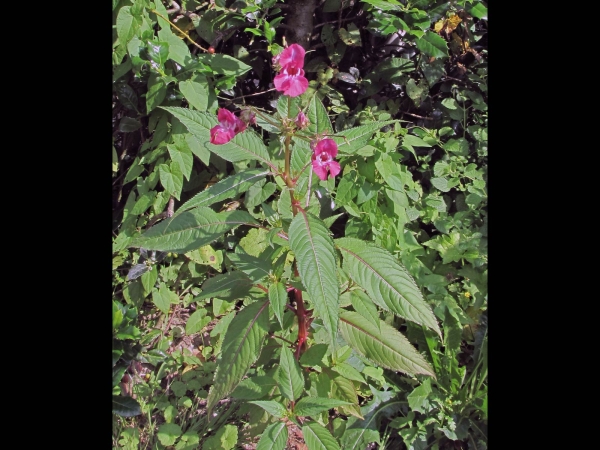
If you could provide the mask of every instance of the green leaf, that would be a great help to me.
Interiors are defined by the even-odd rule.
[[[149,75],[148,84],[148,91],[146,95],[146,103],[147,115],[155,108],[161,104],[164,99],[166,95],[166,86],[164,82],[158,74],[153,73]]]
[[[238,428],[235,426],[227,424],[217,430],[214,436],[211,436],[204,441],[202,445],[202,450],[230,450],[234,448],[238,440]],[[193,446],[193,448],[197,448],[197,446]]]
[[[408,145],[416,147],[432,147],[432,146],[422,139],[418,137],[413,135],[408,134],[403,137],[403,139],[402,143]]]
[[[315,422],[303,425],[302,430],[305,442],[309,450],[340,450],[340,447],[336,440],[326,428]]]
[[[266,376],[256,376],[247,378],[240,382],[231,394],[232,397],[244,400],[255,400],[265,396],[277,386],[276,382],[273,378]]]
[[[487,7],[481,3],[475,3],[472,7],[468,7],[467,11],[474,17],[487,20],[488,19],[487,14],[488,14]]]
[[[132,132],[138,130],[142,125],[140,121],[132,118],[130,117],[124,116],[119,123],[119,131],[124,132]]]
[[[218,123],[216,116],[203,112],[177,107],[161,107],[169,112],[182,122],[197,139],[200,144],[227,161],[234,162],[248,160],[257,160],[262,162],[267,165],[272,167],[267,149],[262,140],[255,132],[249,129],[236,135],[230,142],[220,145],[215,145],[210,143],[210,129]]]
[[[162,445],[166,446],[173,445],[178,437],[182,435],[182,430],[180,426],[176,424],[165,423],[158,427],[157,436]]]
[[[218,182],[207,189],[199,193],[182,205],[175,214],[175,216],[186,210],[199,206],[207,206],[226,199],[233,198],[247,191],[249,187],[270,173],[267,169],[248,169],[226,178]]]
[[[186,335],[190,335],[196,333],[200,331],[210,322],[211,318],[207,316],[207,310],[202,308],[195,311],[187,320],[185,329],[186,331]]]
[[[179,84],[179,88],[182,93],[190,105],[191,105],[200,111],[206,111],[208,104],[208,94],[206,90],[202,84],[189,80],[187,81],[181,81]]]
[[[341,413],[343,414],[352,415],[361,419],[365,418],[361,414],[359,405],[358,404],[358,398],[354,384],[349,380],[342,376],[336,376],[332,378],[332,396],[336,398],[351,402],[352,405],[339,407]]]
[[[304,352],[300,358],[300,363],[306,366],[314,367],[323,365],[322,359],[327,352],[328,348],[328,344],[316,344],[311,346]]]
[[[149,293],[151,292],[153,287],[154,287],[158,277],[158,270],[156,266],[152,266],[150,270],[141,275],[141,279],[142,285],[144,289],[144,292]]]
[[[242,224],[255,222],[253,218],[246,212],[238,210],[218,213],[207,207],[201,206],[193,210],[166,219],[155,225],[133,241],[129,246],[136,247],[142,247],[148,250],[170,251],[184,253],[210,243],[228,231]]]
[[[116,24],[117,36],[119,37],[119,41],[122,45],[126,45],[133,37],[136,33],[140,27],[142,21],[140,17],[135,17],[130,13],[131,6],[125,6],[120,9],[116,20]]]
[[[255,404],[259,406],[269,413],[277,418],[282,418],[287,415],[287,411],[285,407],[281,403],[274,401],[250,401],[247,403]]]
[[[166,28],[171,26],[167,23],[165,27],[158,31],[158,39],[167,43],[169,47],[169,58],[176,62],[182,66],[185,66],[187,62],[192,58],[188,47],[183,40],[178,37],[170,30]]]
[[[285,306],[288,300],[287,292],[283,283],[279,282],[275,282],[269,287],[268,294],[269,300],[275,315],[277,318],[283,330],[283,315],[285,310]]]
[[[269,182],[263,184],[263,182],[259,182],[249,188],[248,192],[245,197],[244,202],[245,206],[250,210],[256,206],[264,202],[276,191],[276,187],[275,183]]]
[[[161,183],[167,193],[173,196],[178,200],[180,199],[180,195],[183,187],[183,174],[178,163],[171,163],[170,165],[164,164],[159,165],[159,174]]]
[[[427,31],[424,36],[416,40],[416,44],[418,49],[428,56],[433,57],[439,58],[448,56],[448,49],[446,41],[440,36],[436,33],[431,31]]]
[[[442,177],[434,177],[436,178],[431,178],[431,184],[439,190],[443,192],[448,192],[451,188],[449,184],[447,179]]]
[[[351,303],[356,312],[357,312],[366,319],[374,325],[378,327],[380,322],[379,314],[373,302],[363,291],[359,290],[353,290],[350,294]]]
[[[229,260],[234,264],[236,268],[242,271],[254,282],[256,282],[268,276],[269,276],[272,267],[270,262],[264,259],[262,259],[246,253],[241,246],[237,246],[235,252],[236,253],[226,253]]]
[[[227,55],[217,53],[212,55],[208,54],[199,55],[197,58],[199,62],[206,65],[211,68],[214,73],[223,75],[239,77],[253,68],[239,60]]]
[[[193,163],[193,155],[191,151],[187,145],[180,145],[168,144],[167,146],[171,159],[179,165],[179,170],[186,179],[190,181],[190,176],[192,171]]]
[[[202,292],[193,299],[197,301],[209,298],[217,297],[222,300],[231,301],[240,299],[247,296],[252,286],[252,282],[242,271],[231,271],[224,274],[218,274],[206,280],[202,286]]]
[[[332,137],[337,144],[339,152],[346,154],[352,154],[356,152],[366,145],[376,131],[380,130],[383,127],[399,121],[397,120],[387,120],[368,123],[368,124],[348,129],[336,134]]]
[[[320,99],[316,95],[311,98],[306,114],[310,122],[307,131],[312,134],[325,132],[329,134],[333,134],[333,129],[326,110]]]
[[[140,405],[138,401],[130,397],[126,397],[121,395],[113,395],[112,406],[112,411],[117,414],[123,417],[130,417],[140,415],[141,413]]]
[[[175,304],[179,302],[179,298],[176,293],[172,292],[164,283],[161,283],[159,289],[154,289],[152,292],[152,298],[153,302],[162,313],[168,314],[171,304]]]
[[[361,382],[367,384],[361,373],[349,364],[344,362],[341,362],[331,367],[332,370],[338,373],[347,379],[356,381]],[[380,325],[378,323],[377,327]]]
[[[340,330],[347,343],[355,350],[370,360],[388,369],[399,371],[412,375],[417,374],[423,374],[435,377],[433,370],[428,363],[399,331],[382,321],[381,320],[379,328],[375,326],[355,312],[343,312],[340,317]]]
[[[413,392],[408,395],[407,398],[409,406],[412,410],[420,412],[424,414],[428,412],[431,408],[429,401],[427,399],[429,395],[432,391],[431,386],[431,379],[425,379],[422,384],[413,390]]]
[[[294,414],[298,416],[314,416],[324,411],[344,405],[349,405],[352,403],[340,400],[320,397],[304,397],[296,403],[294,410]]]
[[[153,41],[148,43],[147,49],[148,51],[148,55],[152,61],[160,65],[160,66],[164,66],[168,58],[169,52],[169,47],[168,43],[164,42],[155,42]]]
[[[270,425],[264,430],[260,439],[256,447],[256,450],[284,450],[288,439],[288,432],[286,424],[281,421]]]
[[[263,341],[269,327],[268,306],[268,301],[258,301],[243,308],[231,322],[224,336],[221,353],[221,359],[217,361],[217,367],[213,384],[210,389],[207,400],[207,409],[209,417],[217,402],[231,393],[242,379],[250,367],[259,357]]]
[[[304,379],[300,367],[293,354],[285,343],[281,348],[280,363],[280,367],[278,373],[278,386],[283,396],[288,399],[294,401],[301,395],[304,390]]]
[[[302,282],[316,309],[316,316],[322,319],[326,329],[330,336],[331,342],[335,344],[338,328],[339,288],[336,272],[337,266],[333,241],[327,228],[321,220],[311,214],[300,211],[292,221],[289,228],[289,244],[296,257],[298,270]]]
[[[403,318],[433,329],[441,338],[441,332],[435,316],[412,277],[390,252],[371,243],[352,238],[340,238],[335,241],[336,245],[342,252],[344,266],[354,281],[366,290],[372,300],[383,308]]]

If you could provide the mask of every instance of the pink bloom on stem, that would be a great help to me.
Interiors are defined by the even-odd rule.
[[[246,129],[246,124],[227,109],[220,108],[218,112],[218,116],[219,124],[210,129],[210,142],[213,144],[220,145],[229,142],[236,134],[240,133]]]
[[[292,44],[292,45],[283,50],[279,55],[278,61],[279,65],[283,68],[289,65],[299,68],[303,68],[305,53],[304,48],[297,44]]]
[[[308,86],[308,81],[304,76],[303,64],[304,64],[305,51],[299,44],[292,44],[277,56],[273,61],[281,66],[281,72],[274,78],[274,82],[276,89],[291,97],[295,97],[305,92]]]
[[[334,160],[338,152],[337,144],[331,139],[323,139],[316,144],[312,158],[312,166],[314,171],[321,180],[326,180],[328,175],[328,170],[332,177],[337,176],[341,170],[339,163]]]
[[[297,116],[295,120],[296,125],[299,129],[303,129],[309,126],[310,123],[306,115],[301,111],[300,111]]]
[[[293,66],[285,66],[279,74],[274,78],[274,82],[276,89],[291,97],[295,97],[305,92],[308,86],[308,81],[304,76],[304,70]]]

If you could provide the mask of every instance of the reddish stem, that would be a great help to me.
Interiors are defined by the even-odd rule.
[[[304,352],[306,348],[307,332],[307,315],[302,297],[302,293],[299,289],[294,289],[294,293],[296,302],[296,313],[298,320],[298,338],[295,355],[296,359],[299,360],[300,356]]]

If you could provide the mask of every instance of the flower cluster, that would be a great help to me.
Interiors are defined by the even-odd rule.
[[[218,116],[219,124],[210,129],[210,143],[219,145],[227,143],[237,134],[245,130],[247,126],[246,122],[245,122],[226,109],[220,108],[218,112]]]
[[[337,145],[333,139],[324,139],[317,142],[316,145],[310,145],[313,147],[312,164],[313,170],[322,181],[326,180],[328,176],[328,170],[332,177],[337,176],[341,170],[340,164],[333,159],[337,156],[338,150]]]
[[[305,73],[303,69],[305,53],[304,48],[297,44],[293,44],[281,52],[278,56],[274,58],[274,63],[281,67],[280,73],[274,77],[274,84],[276,89],[291,97],[295,97],[305,92],[308,86],[308,81],[304,76]]]

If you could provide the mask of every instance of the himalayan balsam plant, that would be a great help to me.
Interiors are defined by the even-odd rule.
[[[215,414],[219,401],[228,396],[244,399],[264,409],[271,417],[271,423],[264,431],[257,448],[284,448],[287,437],[286,419],[300,425],[308,448],[340,448],[327,426],[327,411],[333,408],[362,420],[366,414],[359,406],[357,385],[362,376],[345,361],[351,351],[373,364],[414,377],[420,375],[436,377],[430,365],[397,328],[380,319],[380,309],[442,335],[437,320],[411,275],[388,250],[351,236],[333,238],[330,228],[337,216],[320,219],[323,197],[335,194],[335,177],[356,163],[354,156],[379,129],[396,121],[374,122],[335,133],[325,108],[317,96],[305,98],[308,82],[303,71],[305,50],[293,43],[273,60],[278,72],[274,79],[275,88],[281,92],[275,113],[268,114],[257,108],[248,108],[238,112],[220,108],[217,115],[179,107],[162,107],[180,121],[209,150],[223,159],[235,163],[246,161],[251,168],[242,169],[199,193],[183,204],[169,217],[150,228],[132,242],[132,246],[152,251],[185,253],[206,245],[240,227],[250,241],[263,243],[246,252],[239,244],[229,256],[231,270],[208,279],[202,286],[202,297],[232,298],[238,300],[239,310],[228,325],[207,403],[208,415]],[[253,192],[253,201],[243,209],[217,212],[210,205],[245,194],[247,198]],[[269,134],[271,142],[268,148],[253,127],[260,127]],[[273,196],[277,197],[277,211],[264,202]]]

